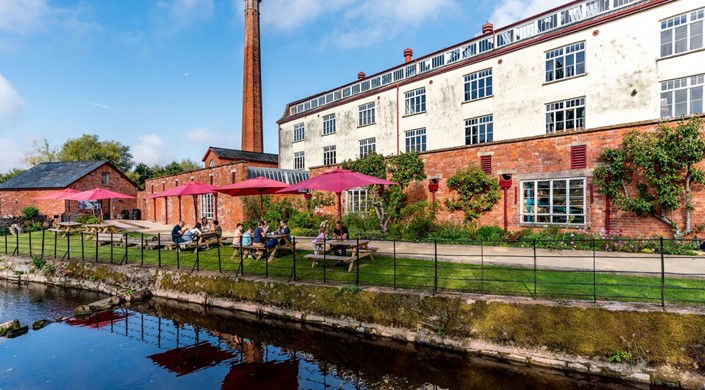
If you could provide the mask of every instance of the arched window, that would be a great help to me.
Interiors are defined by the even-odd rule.
[[[214,167],[215,166],[215,162],[214,159],[211,159],[209,165],[210,167]]]

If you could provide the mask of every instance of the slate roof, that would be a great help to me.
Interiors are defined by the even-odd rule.
[[[210,146],[209,149],[213,151],[219,158],[231,160],[241,160],[261,162],[278,164],[278,154],[262,153],[215,147]],[[202,161],[204,161],[208,153],[206,153]]]
[[[105,164],[111,164],[107,161],[89,161],[85,162],[52,162],[39,164],[21,174],[10,179],[0,184],[0,190],[13,189],[48,189],[65,188],[81,178]]]

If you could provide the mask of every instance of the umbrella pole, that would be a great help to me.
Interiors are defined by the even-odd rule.
[[[214,219],[217,220],[218,218],[218,196],[216,191],[214,194],[213,193],[215,199],[214,200]]]
[[[192,197],[194,205],[194,216],[195,220],[194,225],[194,227],[197,222],[198,224],[198,209],[199,205],[197,203],[197,195],[192,195]]]
[[[182,211],[181,196],[178,196],[179,208],[179,221],[183,220],[182,219]]]
[[[261,215],[260,219],[264,219],[265,211],[264,213],[263,202],[263,191],[260,191],[260,211]]]
[[[342,216],[341,199],[341,192],[339,192],[337,193],[338,201],[338,220],[342,221]]]

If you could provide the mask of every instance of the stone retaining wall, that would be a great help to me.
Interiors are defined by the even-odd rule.
[[[154,296],[302,322],[340,331],[369,334],[448,349],[464,351],[508,363],[616,377],[639,383],[667,383],[689,388],[702,388],[705,384],[705,311],[688,309],[663,311],[659,308],[643,305],[537,301],[519,298],[496,298],[466,294],[432,294],[379,288],[334,287],[314,284],[280,282],[206,272],[193,273],[177,270],[74,262],[48,261],[54,268],[53,275],[34,269],[28,258],[5,257],[0,260],[0,278],[69,286],[116,294],[148,288]],[[630,364],[612,364],[607,359],[617,351],[631,352],[635,361]]]

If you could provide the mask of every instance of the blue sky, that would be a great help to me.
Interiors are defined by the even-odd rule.
[[[26,168],[22,158],[32,149],[32,142],[47,139],[52,146],[59,147],[65,140],[89,133],[130,146],[136,162],[163,164],[188,157],[199,162],[209,145],[240,148],[244,0],[0,0],[0,173],[15,167]],[[264,136],[265,152],[277,153],[277,121],[287,103],[353,81],[360,70],[372,74],[403,63],[403,49],[412,47],[415,58],[476,36],[487,19],[499,27],[567,2],[559,0],[262,0],[261,11]]]

